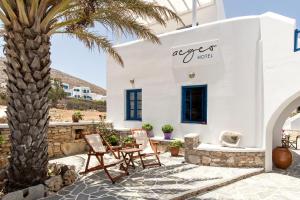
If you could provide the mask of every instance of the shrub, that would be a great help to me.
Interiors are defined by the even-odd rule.
[[[114,146],[118,145],[119,141],[119,139],[116,135],[112,135],[108,137],[108,142],[113,146]]]
[[[52,79],[53,83],[52,81],[52,86],[48,93],[48,97],[51,102],[53,107],[56,107],[59,100],[60,100],[66,97],[67,96],[65,92],[64,91],[62,83],[60,79]]]
[[[176,141],[172,141],[169,145],[169,147],[178,148],[182,148],[183,146],[183,142],[180,140],[174,140]]]
[[[162,131],[165,133],[172,133],[174,129],[173,128],[170,124],[165,124],[167,125],[162,126]]]
[[[124,144],[130,144],[134,142],[134,138],[127,136],[126,136],[123,141]]]
[[[69,98],[65,98],[61,103],[65,105],[66,109],[71,110],[96,110],[100,112],[105,112],[106,110],[106,101],[100,101],[87,100],[79,99]]]
[[[6,93],[0,92],[0,105],[7,105],[7,97]]]
[[[4,139],[2,135],[0,135],[0,145],[4,143]]]
[[[142,128],[147,131],[152,131],[153,130],[153,126],[151,125],[152,124],[146,123],[142,125]]]
[[[103,121],[101,121],[98,125],[98,129],[100,134],[104,137],[105,141],[106,141],[112,145],[111,140],[115,140],[115,136],[117,138],[118,144],[120,140],[118,134],[118,133],[114,128],[112,123],[107,123]],[[114,139],[111,139],[112,138]]]
[[[72,120],[75,122],[79,120],[83,120],[83,116],[85,116],[79,111],[75,111],[77,112],[74,112],[72,116]]]

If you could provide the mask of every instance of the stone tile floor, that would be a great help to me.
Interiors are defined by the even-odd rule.
[[[284,170],[274,169],[274,171],[270,173],[265,173],[245,179],[227,186],[218,189],[191,199],[196,200],[299,200],[300,198],[300,150],[296,150],[298,151],[293,151],[294,162],[292,166],[288,170]]]
[[[220,183],[222,180],[226,181],[241,176],[261,170],[262,169],[242,169],[232,168],[210,167],[200,166],[184,163],[184,157],[172,157],[167,153],[160,155],[163,166],[161,167],[149,168],[144,170],[140,167],[130,171],[130,175],[113,184],[107,179],[102,170],[87,174],[88,175],[82,177],[74,184],[65,188],[57,194],[44,199],[51,200],[85,200],[108,199],[168,199],[180,193],[199,188],[216,183]],[[80,171],[83,169],[87,155],[77,155],[75,156],[53,160],[52,162],[76,165],[76,170]]]

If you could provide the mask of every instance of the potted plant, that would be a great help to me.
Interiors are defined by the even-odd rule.
[[[130,148],[134,147],[134,138],[129,136],[126,136],[123,141],[123,143],[125,147],[132,147]]]
[[[178,156],[179,154],[180,147],[181,149],[183,146],[183,142],[179,140],[176,140],[172,141],[169,145],[169,149],[171,153],[171,156]]]
[[[165,124],[167,125],[162,126],[162,130],[164,134],[164,139],[169,140],[172,138],[173,127],[169,124]]]
[[[112,135],[108,137],[108,142],[113,146],[118,146],[119,142],[119,139],[116,135]]]
[[[284,170],[288,168],[292,163],[293,159],[292,154],[287,145],[289,143],[282,143],[282,146],[277,147],[274,149],[273,150],[272,155],[272,159],[275,166],[280,169],[284,169]]]
[[[79,120],[83,120],[83,116],[85,116],[79,111],[77,111],[73,113],[72,117],[72,121],[75,122],[79,122]]]
[[[147,123],[146,123],[142,125],[142,129],[146,130],[147,132],[148,137],[154,137],[154,135],[152,131],[153,130],[153,126],[151,124]]]

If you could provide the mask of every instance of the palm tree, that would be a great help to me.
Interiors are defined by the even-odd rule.
[[[166,21],[172,19],[182,23],[179,17],[172,11],[162,6],[141,0],[0,0],[0,19],[4,26],[4,39],[5,43],[4,50],[6,58],[6,71],[8,78],[7,88],[8,100],[7,114],[8,122],[11,132],[11,152],[10,163],[8,171],[10,188],[22,188],[41,183],[47,178],[48,151],[47,134],[49,119],[49,101],[47,95],[51,87],[50,78],[50,50],[51,44],[50,39],[53,34],[60,33],[65,33],[80,40],[90,49],[96,48],[104,50],[123,66],[123,60],[105,37],[90,30],[96,23],[100,23],[109,30],[120,32],[125,35],[133,34],[142,39],[147,39],[155,43],[159,43],[159,39],[144,25],[136,19],[154,20],[162,25],[166,25]]]

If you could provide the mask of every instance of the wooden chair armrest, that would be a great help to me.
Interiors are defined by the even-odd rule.
[[[152,144],[157,145],[160,143],[157,141],[150,140]]]

